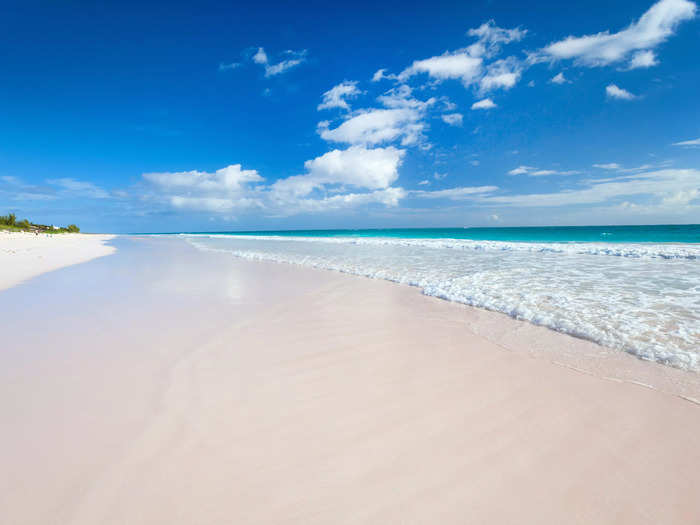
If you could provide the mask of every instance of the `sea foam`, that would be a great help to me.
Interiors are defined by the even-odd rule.
[[[199,249],[222,251],[241,258],[288,263],[337,271],[419,287],[424,294],[498,312],[634,354],[642,358],[688,370],[700,370],[700,246],[695,244],[527,243],[457,239],[436,239],[357,237],[304,237],[201,234],[184,237]]]

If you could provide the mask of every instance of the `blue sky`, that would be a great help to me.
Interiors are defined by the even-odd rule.
[[[539,3],[506,2],[354,3],[352,9],[311,2],[303,6],[258,2],[245,6],[206,2],[103,2],[5,2],[0,19],[0,209],[44,223],[79,223],[85,230],[117,232],[291,228],[682,223],[700,222],[700,25],[696,3],[686,0],[649,2]]]

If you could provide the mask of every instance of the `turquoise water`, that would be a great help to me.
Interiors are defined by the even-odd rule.
[[[492,241],[537,243],[591,242],[620,243],[700,243],[700,224],[690,225],[609,226],[545,227],[465,228],[370,229],[346,230],[341,229],[331,230],[306,230],[199,232],[205,234],[252,236],[299,237],[352,237],[363,238],[372,237],[391,238],[487,240]]]

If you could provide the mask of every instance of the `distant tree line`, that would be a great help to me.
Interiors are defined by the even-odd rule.
[[[66,227],[56,227],[48,225],[36,224],[30,222],[26,219],[18,221],[14,213],[9,213],[8,215],[0,216],[0,229],[15,231],[26,231],[38,233],[78,233],[81,229],[74,224],[72,224]]]

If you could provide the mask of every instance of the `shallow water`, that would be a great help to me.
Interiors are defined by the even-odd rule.
[[[500,312],[664,364],[695,371],[700,370],[700,243],[529,242],[405,236],[407,230],[400,230],[401,234],[391,236],[343,235],[303,236],[300,231],[295,235],[182,234],[190,243],[199,249],[221,251],[246,259],[275,261],[327,269],[418,286],[425,294]],[[692,239],[693,227],[682,227],[686,238]]]

